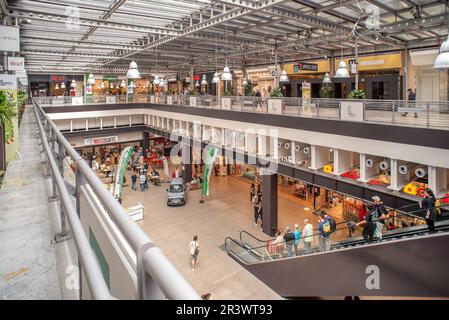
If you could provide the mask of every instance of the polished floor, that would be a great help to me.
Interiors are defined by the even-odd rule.
[[[204,204],[199,203],[201,190],[189,191],[187,195],[187,205],[179,207],[169,207],[165,204],[167,200],[166,183],[159,186],[150,185],[149,190],[142,192],[140,190],[132,191],[129,185],[123,188],[123,204],[125,208],[141,203],[145,208],[145,219],[138,223],[151,239],[156,242],[174,265],[199,293],[211,292],[216,299],[276,299],[280,297],[226,254],[224,247],[224,240],[228,235],[237,239],[241,230],[246,230],[262,239],[270,238],[261,232],[259,226],[254,227],[252,206],[249,202],[249,184],[241,179],[229,176],[213,177],[211,181],[211,193]],[[302,226],[304,218],[309,218],[316,228],[316,217],[306,206],[286,196],[279,195],[279,227],[292,226],[297,223]],[[193,235],[198,235],[200,243],[199,265],[195,272],[191,270],[188,245]],[[347,235],[342,233],[338,238]],[[127,178],[130,181],[129,172]]]

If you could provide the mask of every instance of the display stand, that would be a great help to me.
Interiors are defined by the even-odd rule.
[[[126,213],[131,217],[134,222],[139,221],[144,219],[144,206],[139,203],[138,205],[125,209]]]

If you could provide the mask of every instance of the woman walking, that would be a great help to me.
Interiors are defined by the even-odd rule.
[[[435,232],[435,228],[434,224],[436,219],[436,207],[435,209],[436,198],[434,194],[431,189],[427,188],[424,191],[424,195],[425,195],[424,199],[420,202],[420,206],[421,208],[426,210],[425,213],[425,219],[427,224],[429,228],[429,233],[433,233]]]
[[[198,263],[199,245],[198,236],[194,235],[193,239],[189,244],[189,248],[191,257],[191,261],[192,271],[194,271]]]

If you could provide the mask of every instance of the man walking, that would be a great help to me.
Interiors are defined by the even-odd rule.
[[[303,238],[304,245],[306,254],[311,254],[312,252],[313,232],[313,227],[311,223],[310,225],[308,218],[304,219]]]
[[[386,208],[378,195],[377,197],[377,195],[372,197],[372,198],[374,202],[374,210],[376,211],[377,215],[377,220],[375,224],[375,227],[374,236],[377,241],[382,241],[382,234],[383,226],[385,222],[386,216],[388,213]]]
[[[408,90],[408,99],[409,103],[407,104],[407,108],[416,108],[416,102],[415,104],[416,99],[416,95],[411,88],[409,89]],[[404,113],[400,114],[405,117],[406,115],[407,117],[408,112],[404,112]],[[416,111],[414,114],[414,118],[418,118],[418,115]]]
[[[146,181],[146,177],[143,173],[141,174],[139,179],[141,192],[144,192],[145,188]]]

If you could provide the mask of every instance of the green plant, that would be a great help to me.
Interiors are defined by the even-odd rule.
[[[190,96],[195,96],[196,95],[196,91],[192,90],[189,90],[187,94]]]
[[[18,119],[20,125],[20,121],[21,122],[25,107],[27,99],[27,96],[26,91],[21,90],[21,91],[18,92],[17,99],[18,115]]]
[[[283,97],[282,90],[279,88],[276,87],[272,89],[270,93],[270,97],[275,98],[281,98]]]
[[[357,89],[355,89],[351,91],[350,96],[349,94],[350,99],[365,99],[365,92],[363,90]]]
[[[246,85],[244,87],[244,96],[253,96],[254,94],[253,90],[253,86],[252,82],[248,81]]]
[[[229,90],[224,92],[224,96],[234,96],[234,94],[232,90]]]
[[[323,98],[332,98],[333,96],[333,89],[332,85],[328,84],[325,84],[321,87],[320,92],[320,97]]]
[[[5,92],[0,92],[0,126],[4,129],[7,125],[11,124],[13,119],[17,116],[17,105],[16,101],[12,98],[8,96]]]

